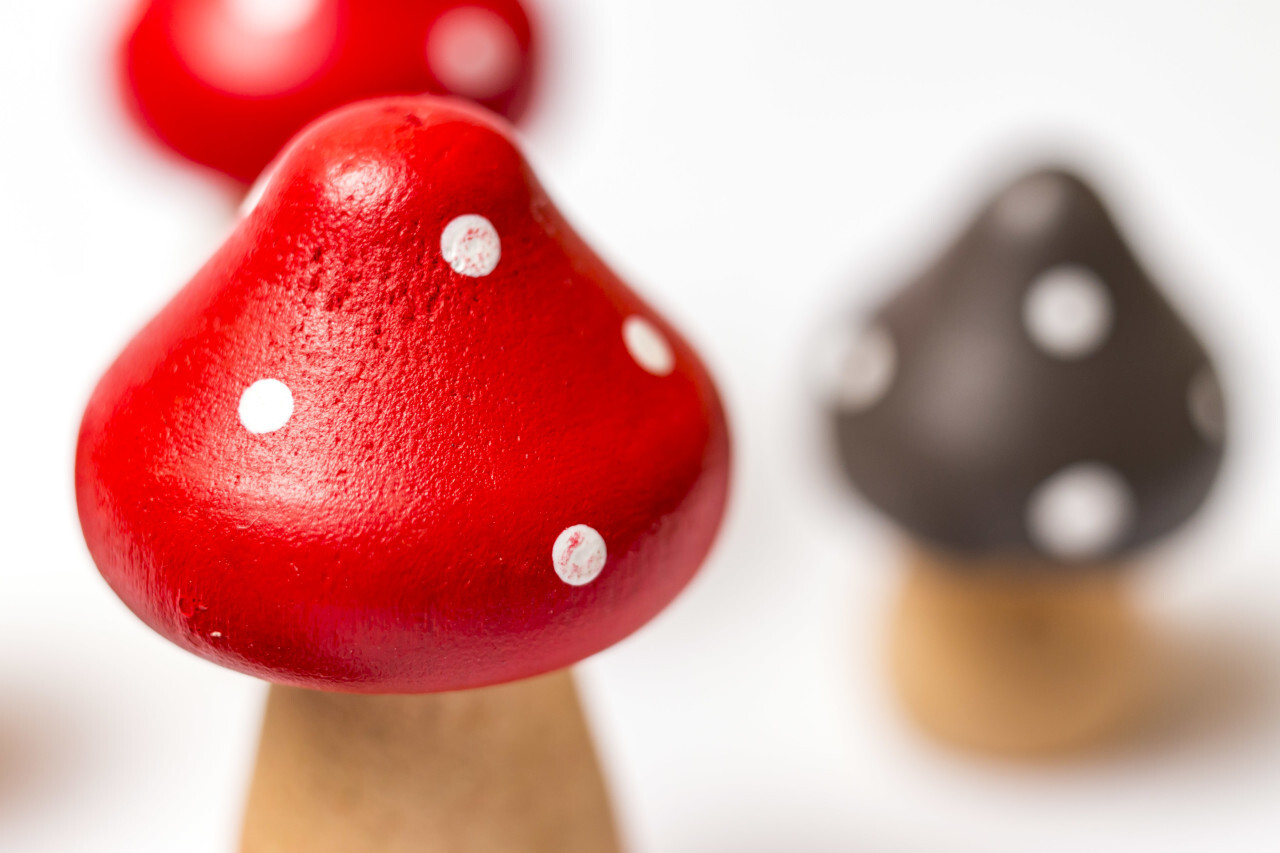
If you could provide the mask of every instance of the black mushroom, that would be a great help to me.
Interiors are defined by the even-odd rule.
[[[1095,192],[1075,174],[1045,169],[1023,177],[995,196],[947,252],[850,335],[830,403],[840,453],[848,476],[864,497],[926,545],[963,555],[1033,556],[1056,562],[1106,560],[1149,542],[1181,525],[1206,499],[1223,459],[1224,411],[1219,383],[1206,349],[1140,265]]]

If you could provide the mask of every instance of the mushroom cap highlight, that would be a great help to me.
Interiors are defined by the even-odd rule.
[[[83,417],[76,458],[77,503],[87,544],[105,580],[140,618],[171,641],[217,663],[279,683],[352,692],[436,692],[506,682],[561,668],[612,645],[651,619],[688,583],[710,548],[725,506],[729,465],[727,425],[713,381],[688,343],[615,275],[570,228],[541,188],[502,123],[463,102],[424,96],[367,101],[327,115],[292,142],[255,207],[187,286],[133,339],[97,385]]]
[[[344,104],[376,96],[427,93],[465,97],[514,121],[529,103],[536,70],[536,39],[529,17],[519,0],[141,0],[125,33],[118,60],[122,94],[136,121],[172,150],[197,163],[217,169],[245,183],[253,181],[289,139],[311,121]]]
[[[1178,527],[1196,511],[1209,492],[1222,462],[1225,418],[1221,389],[1206,349],[1144,271],[1095,192],[1071,172],[1048,168],[1022,177],[994,197],[943,256],[871,316],[846,328],[828,405],[844,470],[863,496],[913,536],[934,547],[972,555],[1028,555],[1052,563],[1100,561],[1131,551]]]

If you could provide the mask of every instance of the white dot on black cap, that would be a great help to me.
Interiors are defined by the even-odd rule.
[[[1205,366],[1195,375],[1189,384],[1187,394],[1187,404],[1192,423],[1204,440],[1212,444],[1220,444],[1225,437],[1226,425],[1225,404],[1222,389],[1213,368]]]
[[[870,409],[883,399],[892,386],[898,370],[898,351],[892,334],[882,324],[878,323],[852,334],[844,330],[833,340],[828,352],[821,355],[828,365],[819,365],[822,372],[829,375],[822,380],[832,401],[841,411],[856,412]]]
[[[1048,229],[1064,208],[1067,200],[1067,192],[1060,179],[1051,175],[1039,175],[1022,181],[1008,191],[998,204],[996,215],[999,225],[1013,234],[1031,234]]]
[[[1095,273],[1086,267],[1075,265],[1061,265],[1050,268],[1035,279],[1027,290],[1023,303],[1023,323],[1029,337],[1038,348],[1057,359],[1070,360],[1082,358],[1100,349],[1109,337],[1114,321],[1114,309],[1110,290]]]
[[[1086,462],[1064,468],[1043,482],[1031,495],[1026,508],[1026,524],[1029,538],[1040,551],[1054,558],[1076,560],[1100,557],[1112,551],[1128,533],[1136,513],[1135,495],[1125,479],[1112,467],[1098,463]]]

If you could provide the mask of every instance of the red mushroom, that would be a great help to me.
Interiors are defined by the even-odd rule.
[[[510,754],[472,762],[459,744],[493,752],[513,730],[545,743],[574,740],[536,712],[546,706],[568,725],[580,717],[564,680],[473,690],[559,670],[624,638],[659,612],[689,581],[711,545],[725,504],[729,447],[723,414],[713,383],[691,347],[605,266],[556,211],[503,126],[463,103],[418,96],[347,106],[313,125],[291,144],[258,204],[202,270],[129,345],[99,383],[84,414],[77,454],[77,495],[86,542],[105,579],[139,617],[173,642],[214,662],[302,691],[273,686],[248,832],[268,849],[313,849],[316,835],[344,839],[337,849],[362,850],[370,816],[396,798],[363,792],[361,814],[336,813],[323,792],[293,801],[308,762],[336,762],[319,719],[378,748],[345,747],[328,781],[368,777],[369,767],[405,762],[401,792],[452,774],[460,785],[518,786],[516,807],[481,798],[474,820],[504,823],[503,850],[603,850],[603,840],[526,847],[518,840],[530,821],[485,809],[527,808],[541,816],[556,797],[525,764],[570,762],[564,754],[528,758],[528,737]],[[452,837],[430,839],[441,814],[416,796],[394,819],[398,841],[416,849],[429,840],[451,850]],[[431,693],[462,690],[465,696],[359,697],[340,693]],[[290,815],[286,837],[273,836],[263,813]],[[370,732],[410,732],[414,743],[383,743]],[[474,778],[509,758],[502,780]],[[551,823],[583,823],[575,813]]]
[[[139,121],[175,152],[247,183],[254,179],[287,141],[309,121],[338,106],[367,97],[425,92],[466,97],[514,120],[529,100],[534,60],[534,40],[528,16],[516,0],[142,0],[120,53],[125,95]]]

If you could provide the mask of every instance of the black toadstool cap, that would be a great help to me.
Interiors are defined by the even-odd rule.
[[[844,468],[860,493],[914,536],[936,547],[975,555],[1030,553],[1055,561],[1104,560],[1147,543],[1182,524],[1204,502],[1221,464],[1225,416],[1220,388],[1206,350],[1135,259],[1097,195],[1078,176],[1049,169],[1024,177],[996,196],[943,257],[849,336],[830,403]]]

